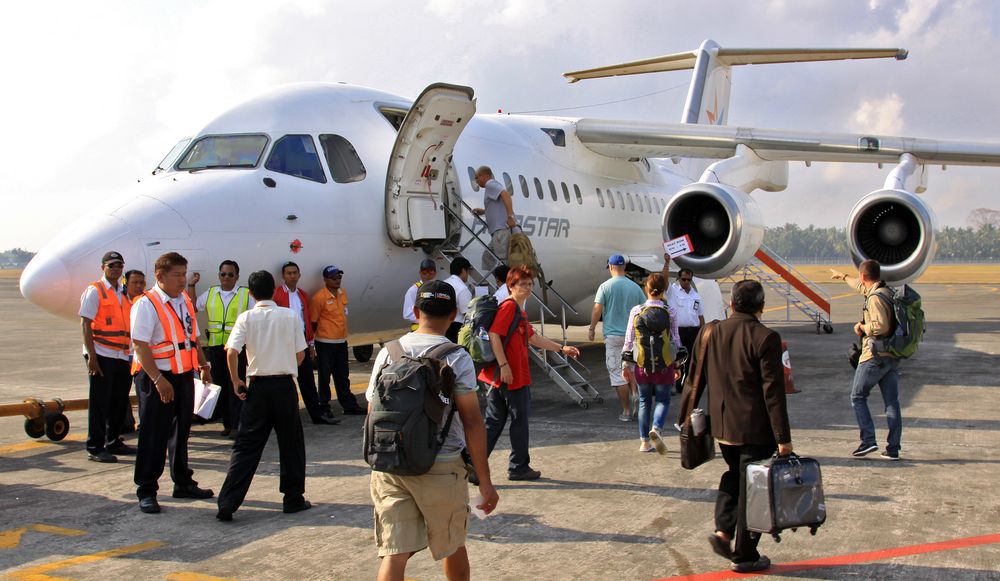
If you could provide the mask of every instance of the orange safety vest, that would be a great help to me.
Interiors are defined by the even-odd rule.
[[[131,346],[130,333],[130,315],[131,303],[123,295],[120,302],[114,293],[109,293],[102,280],[90,284],[99,292],[99,304],[97,312],[91,323],[92,334],[94,342],[108,348],[128,354]]]
[[[185,337],[184,326],[173,307],[163,303],[158,293],[151,291],[147,291],[143,294],[148,298],[155,309],[164,332],[164,342],[149,345],[155,360],[169,360],[171,373],[183,373],[193,370],[197,365],[197,356],[195,346],[197,338],[193,324],[190,337]],[[195,312],[190,299],[186,293],[182,293],[189,316],[193,317]],[[133,368],[139,368],[138,357],[134,357]]]

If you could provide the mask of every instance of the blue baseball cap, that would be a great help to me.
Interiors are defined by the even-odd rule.
[[[625,259],[622,255],[618,254],[612,254],[608,260],[608,265],[620,266],[624,266],[626,263]]]
[[[344,271],[340,269],[334,265],[329,265],[323,269],[323,278],[330,278],[334,277],[339,274],[343,274]]]

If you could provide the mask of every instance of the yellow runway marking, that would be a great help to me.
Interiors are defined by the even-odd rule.
[[[0,549],[14,548],[18,546],[24,533],[29,531],[67,536],[78,536],[85,535],[86,531],[65,528],[41,524],[35,524],[15,529],[4,531],[0,531]]]
[[[38,448],[58,445],[58,443],[45,439],[30,440],[16,444],[9,445],[0,447],[0,455],[4,455]],[[81,442],[86,440],[86,434],[71,434],[62,441],[76,441]]]
[[[191,572],[178,572],[167,575],[165,578],[172,581],[239,581],[232,578],[223,578]]]
[[[69,558],[54,562],[35,566],[8,573],[5,577],[25,581],[66,581],[65,578],[50,576],[46,573],[56,570],[78,565],[102,561],[107,559],[154,549],[167,544],[158,540],[96,553]]]

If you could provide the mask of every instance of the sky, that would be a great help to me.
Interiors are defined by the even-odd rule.
[[[676,72],[565,83],[564,72],[695,49],[708,37],[725,47],[899,47],[909,49],[909,59],[734,67],[730,125],[1000,142],[1000,69],[994,62],[1000,50],[1000,4],[989,0],[776,0],[769,2],[701,0],[620,1],[592,0],[431,0],[423,2],[284,0],[208,0],[67,2],[39,0],[6,5],[0,28],[0,58],[4,89],[0,93],[0,126],[8,132],[0,147],[0,201],[0,250],[17,246],[35,251],[90,208],[151,171],[172,146],[236,103],[278,84],[306,81],[340,81],[377,88],[412,99],[434,81],[473,86],[480,112],[547,112],[562,116],[679,122],[690,72]],[[852,206],[863,195],[882,186],[889,166],[798,163],[790,166],[790,187],[779,193],[754,192],[768,225],[844,226]],[[943,225],[965,226],[969,211],[982,207],[1000,209],[1000,168],[932,167],[925,197]]]

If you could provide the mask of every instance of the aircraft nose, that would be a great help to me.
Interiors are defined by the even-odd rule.
[[[70,284],[69,270],[63,260],[58,256],[40,254],[31,260],[22,274],[19,284],[21,293],[26,299],[48,311],[54,313],[63,312],[70,307],[69,302],[73,300]]]

